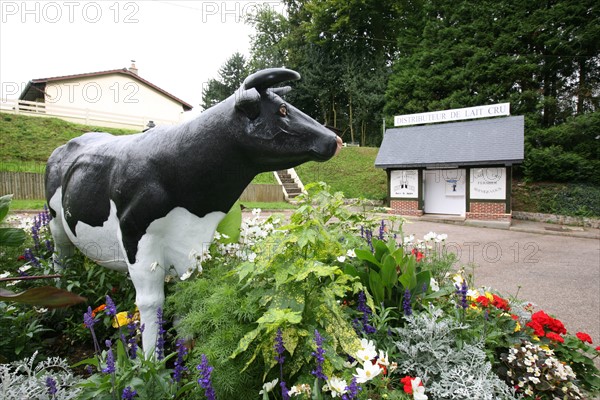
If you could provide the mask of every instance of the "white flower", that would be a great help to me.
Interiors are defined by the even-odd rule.
[[[184,281],[185,280],[186,280],[192,275],[193,271],[192,267],[191,269],[190,267],[185,273],[180,276],[180,280]]]
[[[382,372],[382,368],[377,364],[373,364],[370,362],[366,362],[363,364],[363,368],[356,368],[356,374],[352,375],[356,378],[356,383],[363,383],[367,382],[371,380]]]
[[[344,368],[349,369],[353,368],[357,365],[357,361],[353,361],[351,364],[349,361],[345,361],[343,365]]]
[[[337,259],[340,263],[343,263],[345,261],[346,257],[344,256],[338,256]]]
[[[358,350],[355,358],[362,363],[368,363],[377,356],[377,352],[375,346],[372,341],[363,338],[361,341],[361,349]]]
[[[346,256],[350,258],[356,258],[355,250],[353,249],[351,249],[347,251]]]
[[[434,241],[437,236],[438,235],[434,232],[429,232],[428,234],[424,235],[424,240],[427,241]]]
[[[411,381],[411,383],[413,391],[413,399],[416,400],[427,400],[428,396],[423,392],[425,392],[425,388],[421,385],[421,378],[417,377]]]
[[[439,291],[439,286],[436,280],[432,277],[430,279],[430,287],[433,292],[435,292]]]
[[[404,244],[408,244],[413,242],[415,238],[415,236],[411,234],[412,235],[404,237]]]
[[[256,208],[252,209],[252,215],[257,216],[259,216],[261,212],[261,209],[259,208]]]
[[[445,241],[448,237],[448,235],[446,234],[440,234],[436,236],[436,242],[440,242]]]
[[[274,381],[264,383],[263,385],[263,389],[258,393],[261,394],[262,394],[270,392],[273,390],[278,382],[278,378],[277,378],[273,380]]]
[[[347,382],[346,380],[333,376],[328,380],[327,386],[331,390],[331,394],[332,398],[340,397],[346,392]]]
[[[381,350],[379,350],[379,352],[377,362],[379,365],[386,366],[386,367],[389,366],[389,361],[388,354],[386,351],[385,353]]]
[[[3,272],[5,273],[0,274],[0,279],[9,277],[10,276],[10,272],[6,271]]]
[[[257,256],[257,254],[253,252],[252,251],[249,255],[248,253],[248,261],[253,262],[254,262]]]
[[[301,385],[296,385],[291,388],[288,392],[288,396],[293,396],[295,397],[300,396],[305,393],[309,395],[310,395],[311,390],[309,385],[307,384],[299,384]]]

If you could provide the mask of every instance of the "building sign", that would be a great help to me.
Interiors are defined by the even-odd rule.
[[[442,176],[445,182],[445,196],[465,196],[465,169],[457,169],[455,170],[441,170]]]
[[[392,198],[418,198],[418,170],[392,170],[390,174],[390,194]]]
[[[471,199],[502,200],[506,199],[506,168],[473,168],[471,171],[470,194]]]
[[[431,112],[398,116],[394,116],[394,126],[402,126],[424,124],[472,119],[502,116],[510,116],[510,103],[502,103],[500,104],[472,107]]]

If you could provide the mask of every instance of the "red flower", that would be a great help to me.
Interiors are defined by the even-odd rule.
[[[18,261],[22,261],[25,260],[25,256],[24,255],[20,255],[17,259]]]
[[[400,380],[403,385],[403,390],[408,394],[412,394],[413,390],[412,391],[412,386],[411,382],[413,378],[409,376],[406,376]]]
[[[495,294],[492,294],[493,298],[492,303],[496,308],[505,310],[506,311],[510,311],[510,308],[507,301],[504,299],[500,297]]]
[[[545,332],[543,326],[539,323],[533,320],[527,323],[526,322],[526,326],[531,328],[534,330],[535,334],[536,335],[540,337],[545,336]]]
[[[518,321],[519,317],[517,315],[513,314],[510,315],[513,320]]]
[[[406,376],[400,380],[403,385],[403,390],[408,394],[413,394],[412,381],[417,378],[415,378],[408,376]],[[419,385],[419,386],[423,386],[422,380],[421,382],[420,380]]]
[[[594,349],[599,352],[600,352],[600,346],[598,346]]]
[[[476,298],[476,302],[477,302],[482,305],[480,306],[486,307],[490,306],[489,305],[490,300],[485,296],[480,296]]]
[[[548,332],[546,335],[546,337],[554,341],[561,342],[559,343],[564,343],[564,339],[558,334],[554,332]]]
[[[416,250],[418,249],[412,249],[412,251],[411,253],[416,256],[416,261],[419,262],[425,257],[423,252]]]
[[[581,332],[577,332],[576,335],[576,337],[580,339],[581,341],[586,342],[590,344],[592,344],[592,340],[590,335],[586,333]]]

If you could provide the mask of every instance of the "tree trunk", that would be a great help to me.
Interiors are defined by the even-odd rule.
[[[349,122],[351,138],[351,143],[354,144],[354,138],[353,119],[353,114],[352,101],[352,97],[353,96],[349,95]]]

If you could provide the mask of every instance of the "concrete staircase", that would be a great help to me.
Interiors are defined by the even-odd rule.
[[[303,189],[292,175],[289,170],[283,170],[281,171],[277,171],[278,180],[280,181],[283,187],[286,199],[287,200],[291,200],[301,194]]]

